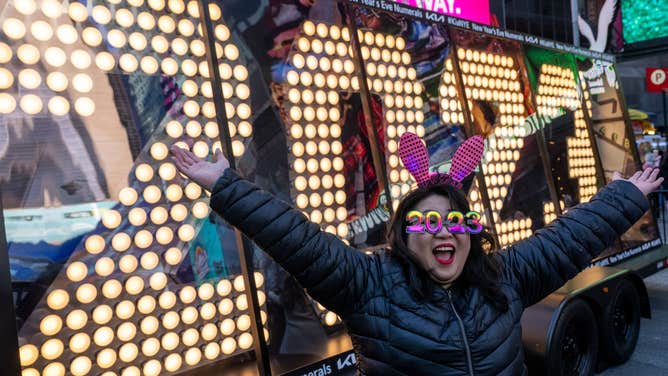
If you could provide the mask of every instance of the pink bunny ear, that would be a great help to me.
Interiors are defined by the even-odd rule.
[[[400,138],[399,145],[399,155],[401,160],[406,168],[415,179],[417,183],[421,183],[429,179],[429,157],[425,146],[417,135],[409,132],[404,132]]]
[[[460,182],[471,173],[480,162],[484,152],[484,139],[480,136],[475,136],[468,139],[458,148],[453,157],[452,164],[449,173],[450,177],[455,181]]]

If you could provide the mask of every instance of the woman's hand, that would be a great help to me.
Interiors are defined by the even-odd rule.
[[[657,178],[660,171],[658,168],[650,168],[645,169],[644,171],[637,171],[633,176],[628,179],[623,179],[622,175],[618,172],[614,172],[612,180],[624,180],[628,181],[633,184],[645,195],[647,195],[652,192],[659,188],[664,179],[663,177]]]
[[[174,145],[171,147],[172,159],[180,172],[209,191],[211,191],[216,181],[230,165],[228,161],[223,155],[221,150],[217,149],[215,153],[216,162],[207,162],[196,156],[190,151]]]

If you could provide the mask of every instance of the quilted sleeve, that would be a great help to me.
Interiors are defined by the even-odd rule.
[[[377,257],[368,255],[348,246],[335,236],[320,230],[319,226],[311,222],[299,211],[248,181],[239,177],[233,170],[228,168],[212,189],[210,206],[229,223],[237,228],[266,252],[298,281],[307,290],[310,295],[324,306],[340,315],[344,315],[352,311],[371,293],[380,285],[377,281],[379,276],[379,262]]]
[[[616,238],[626,232],[649,208],[648,199],[631,183],[620,179],[610,183],[595,195],[588,203],[584,203],[572,208],[565,214],[531,236],[499,252],[504,264],[504,279],[514,285],[522,298],[525,307],[531,306],[556,290],[590,264],[592,259],[613,243]]]

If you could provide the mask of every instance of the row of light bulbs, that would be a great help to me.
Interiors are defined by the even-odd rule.
[[[140,7],[146,4],[150,10],[158,12],[163,11],[168,11],[174,14],[184,14],[185,10],[192,18],[200,18],[199,9],[197,1],[169,0],[127,0],[127,5],[134,7]],[[42,0],[38,6],[35,0],[22,0],[13,2],[15,9],[21,14],[25,16],[31,16],[39,9],[46,17],[55,19],[61,16],[64,12],[62,3],[57,0]],[[73,19],[80,22],[86,19],[84,16],[88,11],[86,5],[77,2],[73,2],[68,5],[68,12],[73,18]],[[213,21],[219,20],[222,15],[220,8],[214,2],[209,5],[210,15]],[[122,3],[122,0],[107,0],[107,2],[113,5],[118,5]]]
[[[493,65],[497,67],[497,69],[505,67],[512,68],[514,65],[514,60],[512,57],[470,49],[464,48],[458,48],[457,53],[459,60],[463,61],[465,60],[468,62],[487,64]]]
[[[137,366],[131,365],[119,371],[121,376],[155,376],[160,375],[162,371],[175,372],[181,369],[185,365],[194,366],[200,363],[203,359],[214,360],[218,358],[221,353],[228,355],[233,353],[238,348],[246,350],[253,345],[253,336],[246,331],[236,338],[228,337],[220,342],[210,342],[205,345],[188,348],[183,354],[175,352],[165,356],[162,360],[150,359],[141,364],[141,369]],[[102,371],[110,368],[119,360],[126,363],[133,362],[139,354],[139,348],[133,343],[126,343],[119,348],[117,353],[114,349],[106,348],[96,354],[96,364]],[[77,376],[88,375],[94,367],[91,358],[82,355],[76,357],[70,362],[69,369],[60,362],[52,362],[46,365],[42,371],[41,376],[63,376],[68,373]],[[160,342],[155,338],[150,338],[142,343],[142,354],[158,353]],[[34,368],[25,368],[22,372],[22,376],[40,376],[40,372]],[[56,341],[48,343],[47,351],[59,351],[59,345]],[[107,376],[116,375],[113,371],[107,371],[101,374]],[[174,337],[168,337],[168,341],[175,341]]]

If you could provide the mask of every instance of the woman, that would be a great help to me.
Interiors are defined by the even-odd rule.
[[[520,321],[523,310],[557,289],[583,269],[618,236],[624,233],[649,208],[645,196],[661,185],[655,169],[638,172],[625,181],[617,172],[612,181],[587,203],[570,209],[568,213],[528,238],[488,256],[484,251],[493,245],[489,234],[450,233],[445,226],[437,233],[407,233],[405,218],[410,210],[447,212],[451,209],[466,213],[469,209],[465,194],[450,184],[426,184],[406,196],[401,202],[391,223],[389,235],[390,252],[384,254],[369,256],[355,250],[307,219],[302,213],[238,176],[218,151],[216,163],[204,162],[185,149],[172,148],[175,162],[180,171],[212,192],[210,206],[231,224],[237,227],[268,253],[303,285],[312,297],[342,318],[353,341],[359,373],[373,375],[515,375],[527,374],[523,362]]]

